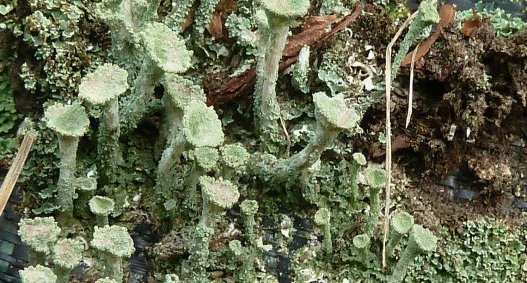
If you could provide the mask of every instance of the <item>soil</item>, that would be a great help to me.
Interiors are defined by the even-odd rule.
[[[393,111],[392,116],[394,160],[397,164],[398,172],[394,172],[396,187],[395,197],[405,198],[403,205],[429,227],[434,228],[444,225],[454,228],[463,221],[471,218],[489,216],[502,219],[514,225],[522,225],[526,222],[519,217],[520,207],[525,207],[527,167],[525,163],[527,151],[525,147],[527,117],[525,113],[527,89],[527,31],[507,39],[496,37],[495,32],[487,21],[483,21],[481,27],[468,37],[452,24],[443,31],[441,37],[425,57],[415,62],[414,98],[412,121],[405,129],[408,101],[409,68],[403,68],[398,75],[399,86],[392,94]],[[384,104],[369,110],[362,125],[366,131],[384,131]],[[371,157],[376,157],[381,163],[384,158],[384,147],[374,136],[362,144],[368,149]],[[386,30],[381,28],[378,35],[374,30],[372,40],[385,37]],[[363,20],[358,22],[364,24],[372,21]]]

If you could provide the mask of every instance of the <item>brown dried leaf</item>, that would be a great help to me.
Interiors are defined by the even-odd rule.
[[[470,37],[476,30],[480,28],[482,23],[478,14],[476,10],[473,10],[473,15],[472,19],[466,19],[464,22],[464,26],[462,30],[462,32],[466,37]]]
[[[218,39],[223,37],[224,36],[223,31],[223,23],[221,15],[218,13],[214,13],[212,16],[211,21],[207,29],[210,34],[215,38]]]
[[[438,39],[441,32],[448,24],[454,20],[455,16],[455,9],[453,5],[447,4],[443,4],[440,9],[439,13],[440,17],[440,21],[435,32],[419,45],[415,58],[415,62],[421,58],[428,53],[431,48],[437,39]],[[414,51],[410,51],[405,57],[402,62],[401,66],[406,66],[410,64],[412,59],[412,55]]]

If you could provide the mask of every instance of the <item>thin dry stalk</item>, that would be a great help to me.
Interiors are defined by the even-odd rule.
[[[405,128],[406,127],[407,129],[410,122],[413,109],[413,91],[414,73],[414,69],[416,57],[417,52],[419,48],[419,44],[418,44],[412,54],[412,57],[410,69],[410,78],[409,87],[408,106],[407,115]]]
[[[405,21],[400,27],[388,45],[386,50],[385,79],[386,88],[385,92],[386,106],[386,151],[385,168],[387,176],[385,189],[384,230],[382,256],[382,263],[383,267],[386,267],[386,245],[389,228],[389,217],[391,176],[391,167],[392,163],[391,148],[391,115],[390,111],[391,107],[391,88],[392,84],[391,79],[392,52],[393,46],[401,35],[404,29],[408,27],[413,20],[417,15],[417,11],[405,20]]]
[[[24,138],[17,154],[0,188],[0,216],[1,216],[7,204],[11,194],[25,163],[32,146],[36,139],[36,135],[32,134],[25,134]]]

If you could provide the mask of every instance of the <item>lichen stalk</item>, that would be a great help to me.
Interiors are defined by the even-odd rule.
[[[280,107],[277,100],[276,93],[276,82],[278,77],[279,67],[279,63],[286,43],[289,30],[290,21],[281,19],[274,19],[272,15],[268,15],[268,21],[269,25],[267,33],[263,35],[262,45],[266,46],[258,61],[257,74],[257,82],[255,92],[255,109],[261,137],[262,147],[265,152],[276,153],[277,151],[276,145],[282,138],[281,129],[279,125],[280,113]]]
[[[60,168],[59,179],[57,185],[58,196],[57,201],[65,215],[72,215],[73,201],[76,196],[74,183],[76,171],[76,160],[79,138],[57,134],[59,143],[60,155]]]
[[[212,14],[214,13],[216,7],[221,0],[202,0],[198,8],[196,13],[195,20],[193,36],[196,40],[201,41],[204,35],[203,34],[205,30],[210,24],[212,18]]]
[[[101,172],[108,181],[112,183],[117,181],[118,169],[118,165],[124,163],[119,141],[120,134],[119,113],[119,106],[118,99],[116,98],[108,102],[103,108],[102,121],[98,135],[99,139],[97,148],[99,157],[101,157]]]
[[[160,81],[163,73],[162,69],[157,67],[155,63],[150,58],[145,58],[138,75],[134,82],[130,95],[125,98],[120,108],[120,121],[123,133],[128,133],[136,128],[139,123],[146,115],[153,97],[155,87]]]
[[[187,16],[194,2],[193,0],[172,0],[172,10],[170,14],[166,17],[165,22],[174,32],[179,33],[183,32],[183,26],[185,22]]]
[[[376,226],[377,226],[380,215],[381,208],[380,199],[380,188],[374,188],[370,187],[369,189],[370,203],[370,208],[369,215],[367,221],[365,225],[364,233],[370,236],[373,236]]]

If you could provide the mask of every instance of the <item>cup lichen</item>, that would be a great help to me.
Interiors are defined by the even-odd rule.
[[[105,261],[105,272],[107,276],[121,283],[123,279],[123,259],[128,258],[135,252],[134,243],[126,228],[124,227],[113,225],[114,226],[94,227],[93,238],[91,242],[91,246],[100,251]]]

